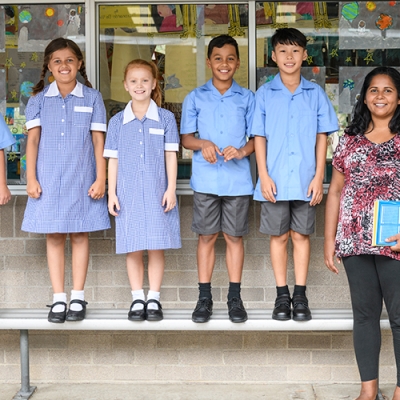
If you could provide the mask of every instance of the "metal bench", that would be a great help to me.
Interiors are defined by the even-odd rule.
[[[178,309],[164,309],[164,320],[156,322],[132,322],[128,320],[126,310],[118,309],[88,309],[86,319],[79,322],[66,322],[62,325],[47,322],[48,309],[0,309],[0,330],[20,330],[21,386],[21,390],[15,395],[14,400],[29,399],[37,387],[30,386],[29,367],[29,330],[40,330],[63,331],[75,330],[97,331],[101,330],[114,331],[243,331],[347,331],[352,330],[353,324],[352,311],[348,309],[313,309],[313,319],[307,322],[285,321],[272,320],[271,316],[272,310],[258,309],[248,310],[248,320],[244,323],[233,323],[229,321],[226,310],[215,309],[209,322],[202,324],[196,324],[191,321],[192,310]],[[390,325],[387,315],[383,314],[381,324],[381,329],[389,329]],[[378,395],[377,399],[384,399]]]

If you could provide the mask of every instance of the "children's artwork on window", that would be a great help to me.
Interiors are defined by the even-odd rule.
[[[302,76],[309,81],[314,82],[321,86],[325,90],[326,67],[313,66],[315,67],[302,67],[301,72]],[[271,81],[279,72],[277,67],[265,67],[261,68],[257,68],[256,77],[257,75],[257,89],[265,83]]]
[[[228,4],[206,4],[204,5],[199,5],[197,8],[197,25],[198,29],[202,29],[205,35],[211,35],[226,34],[228,31],[229,18],[228,11]]]
[[[151,5],[153,19],[158,32],[162,33],[179,32],[183,30],[183,23],[181,7],[180,5],[168,4],[161,4],[157,5]]]
[[[267,25],[272,23],[272,10],[271,6],[269,2],[257,2],[256,5],[256,24],[259,25]]]
[[[398,31],[400,28],[400,21],[398,17],[400,6],[399,2],[391,1],[369,1],[365,2],[341,2],[340,7],[339,18],[340,38],[339,45],[341,49],[381,49],[398,48]]]
[[[351,114],[354,106],[358,100],[359,96],[365,76],[375,68],[377,68],[373,66],[369,67],[363,66],[365,67],[339,67],[339,112],[342,113]],[[396,68],[400,73],[400,67],[394,66],[392,67]]]
[[[25,108],[28,102],[29,98],[32,94],[32,89],[40,79],[41,69],[25,68],[19,73],[19,91],[20,95],[19,99],[20,105],[20,111],[21,115],[25,115]]]
[[[18,18],[18,50],[28,52],[43,52],[48,43],[53,39],[57,37],[64,37],[72,40],[78,44],[83,51],[85,47],[85,18],[84,7],[77,4],[71,5],[67,4],[63,5],[48,4],[46,5],[25,5],[20,7],[15,18]]]

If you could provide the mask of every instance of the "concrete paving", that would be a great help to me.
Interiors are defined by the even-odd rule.
[[[307,384],[202,384],[195,383],[173,384],[154,384],[146,385],[142,383],[100,384],[37,384],[38,388],[30,399],[35,400],[226,400],[256,400],[260,399],[267,400],[354,400],[359,393],[360,384],[319,384],[315,385]],[[19,389],[19,384],[2,384],[0,388],[0,400],[12,400]],[[380,399],[390,399],[394,389],[394,385],[381,385],[382,392],[385,396]]]

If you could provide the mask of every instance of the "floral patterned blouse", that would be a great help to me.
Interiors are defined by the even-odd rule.
[[[395,259],[400,260],[400,253],[391,251],[388,246],[380,247],[371,247],[372,239],[373,215],[374,202],[376,199],[387,200],[400,200],[400,135],[396,135],[387,142],[376,144],[368,140],[365,135],[352,136],[345,134],[340,140],[334,154],[333,165],[338,171],[344,174],[345,182],[341,195],[338,227],[336,237],[336,256],[341,257],[364,254],[384,255]]]

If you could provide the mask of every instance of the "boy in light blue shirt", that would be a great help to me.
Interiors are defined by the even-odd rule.
[[[247,320],[247,314],[240,296],[240,288],[244,257],[243,235],[248,234],[248,210],[250,197],[253,193],[253,185],[251,176],[249,156],[254,150],[254,139],[247,140],[247,135],[254,109],[254,94],[249,90],[241,87],[232,79],[240,64],[238,45],[235,39],[227,35],[222,35],[211,39],[208,48],[207,66],[212,70],[213,77],[204,85],[199,87],[188,94],[183,103],[181,124],[182,144],[185,148],[193,150],[191,186],[194,191],[194,204],[192,230],[199,235],[197,254],[199,285],[199,299],[192,315],[193,322],[207,322],[212,314],[211,280],[215,259],[215,241],[222,230],[226,243],[226,262],[229,276],[228,305],[229,318],[233,322],[243,322]]]
[[[327,145],[327,135],[338,130],[338,120],[332,105],[322,88],[318,85],[308,81],[301,76],[301,66],[303,61],[307,59],[306,38],[301,32],[293,28],[283,28],[277,30],[271,39],[273,49],[272,58],[277,64],[279,72],[272,81],[261,86],[256,93],[256,107],[250,133],[255,139],[255,150],[259,177],[254,195],[255,200],[261,201],[261,217],[260,232],[270,235],[270,252],[277,288],[277,296],[272,318],[278,320],[287,320],[292,318],[291,304],[293,303],[293,320],[306,321],[312,319],[305,292],[310,254],[310,244],[309,235],[314,232],[315,218],[315,206],[321,202],[323,195],[323,182]],[[295,285],[292,299],[287,284],[287,244],[290,235],[293,245]]]

